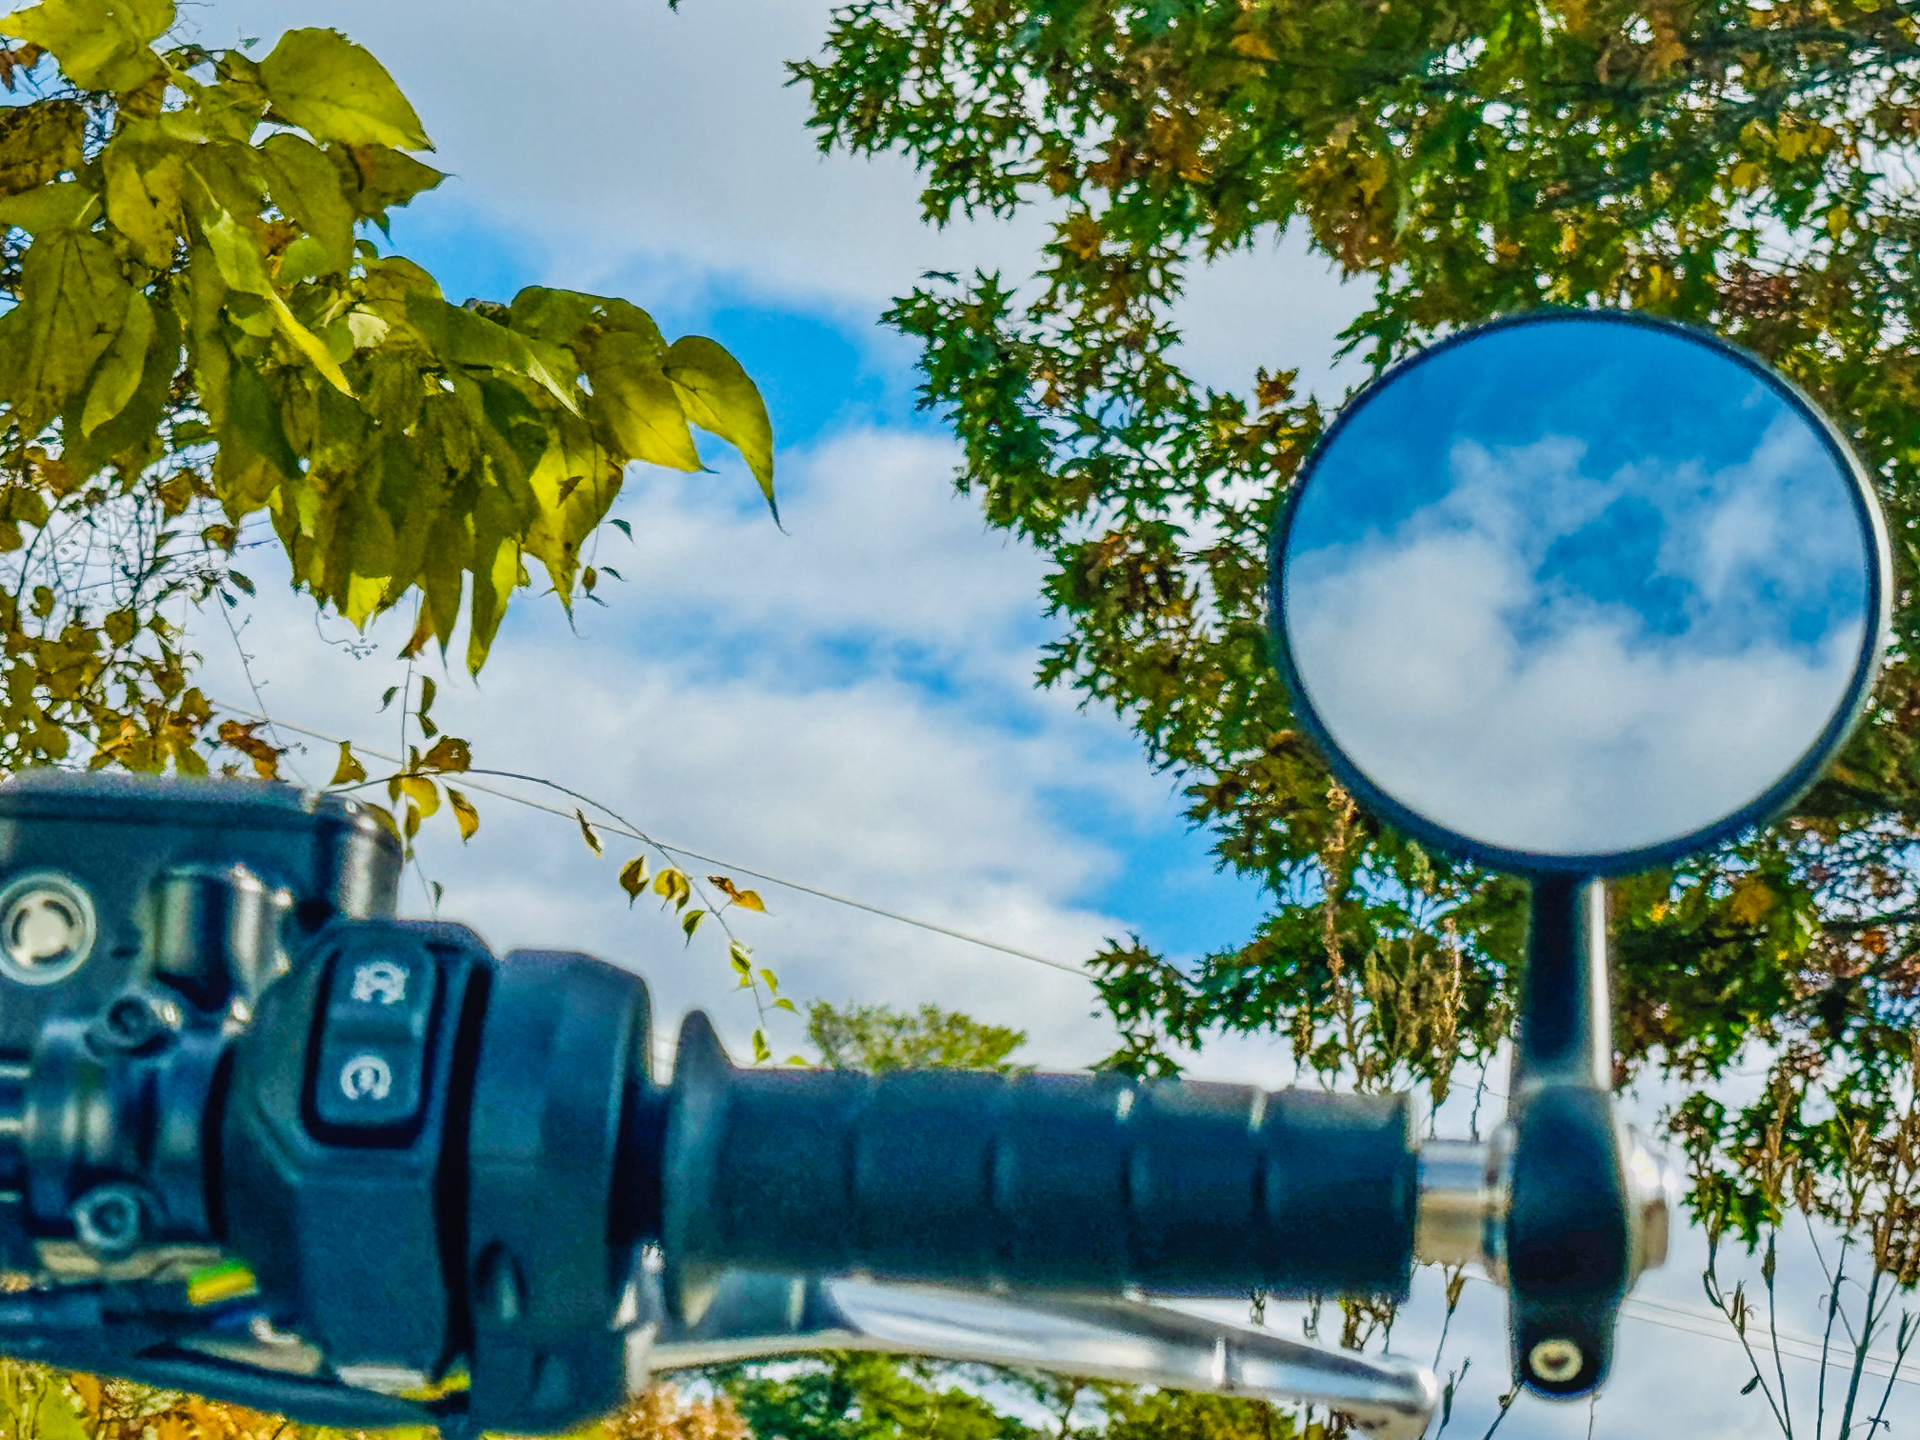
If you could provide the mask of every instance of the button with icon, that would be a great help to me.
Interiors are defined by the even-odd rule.
[[[327,979],[321,1035],[312,1083],[313,1113],[325,1138],[355,1144],[393,1144],[402,1141],[423,1110],[428,1042],[439,978],[429,951],[396,945],[375,951],[336,955]]]

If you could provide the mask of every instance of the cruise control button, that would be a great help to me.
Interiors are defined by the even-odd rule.
[[[347,1131],[391,1131],[410,1123],[421,1108],[424,1054],[419,1046],[374,1046],[330,1041],[322,1045],[316,1076],[315,1112],[324,1126]]]

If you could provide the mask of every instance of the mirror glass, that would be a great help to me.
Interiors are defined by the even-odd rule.
[[[1748,812],[1807,782],[1844,732],[1869,680],[1884,626],[1884,540],[1856,463],[1804,400],[1758,362],[1693,330],[1617,314],[1554,313],[1481,328],[1402,364],[1349,405],[1310,462],[1277,532],[1275,609],[1285,664],[1303,717],[1344,759],[1349,780],[1402,824],[1486,858],[1549,862],[1660,851],[1761,817]]]

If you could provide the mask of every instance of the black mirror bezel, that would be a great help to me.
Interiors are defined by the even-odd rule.
[[[1279,502],[1268,550],[1268,637],[1271,656],[1284,681],[1296,720],[1310,737],[1335,777],[1362,805],[1397,830],[1441,852],[1506,872],[1527,875],[1611,876],[1639,872],[1695,855],[1767,822],[1809,789],[1845,742],[1870,699],[1890,632],[1891,556],[1885,521],[1868,473],[1837,426],[1798,387],[1760,358],[1700,326],[1624,310],[1545,307],[1493,320],[1453,334],[1387,368],[1350,398],[1324,433]],[[1775,782],[1741,808],[1712,823],[1666,841],[1626,851],[1563,855],[1512,849],[1472,838],[1430,819],[1390,796],[1346,756],[1317,712],[1294,662],[1285,634],[1285,553],[1300,501],[1313,482],[1322,461],[1352,418],[1397,378],[1443,354],[1490,333],[1545,322],[1570,320],[1637,326],[1706,346],[1749,371],[1810,423],[1845,476],[1868,547],[1868,621],[1858,659],[1842,701],[1815,740]]]

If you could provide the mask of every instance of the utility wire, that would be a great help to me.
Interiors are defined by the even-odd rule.
[[[1083,967],[851,897],[662,840],[627,825],[608,820],[596,823],[598,828],[634,839],[670,854],[694,860],[947,937],[1053,968],[1089,980],[1093,978]],[[332,744],[349,744],[357,752],[398,765],[406,763],[398,757],[254,710],[214,700],[220,708],[257,719],[281,729]],[[567,819],[575,819],[575,811],[519,794],[462,774],[460,786]],[[564,787],[532,777],[524,777],[569,794]]]

